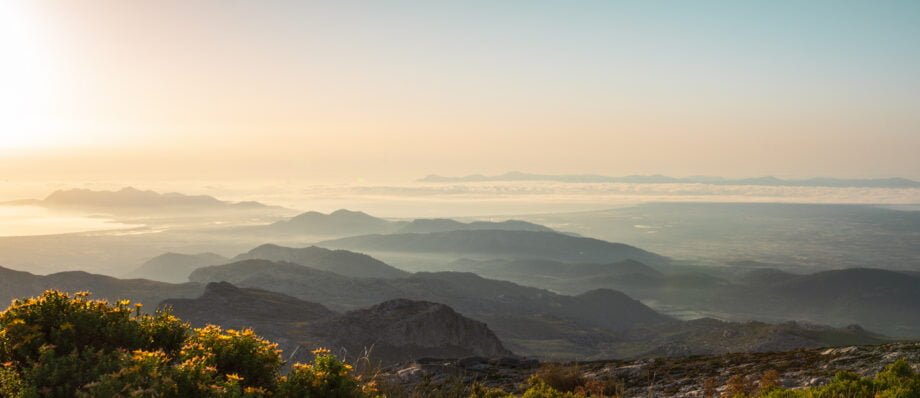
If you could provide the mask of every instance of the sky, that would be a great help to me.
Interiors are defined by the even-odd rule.
[[[216,179],[338,181],[408,181],[429,174],[492,174],[515,170],[543,173],[639,174],[808,177],[920,177],[920,2],[914,1],[382,1],[243,1],[237,0],[87,1],[3,0],[0,11],[0,180],[181,180]]]

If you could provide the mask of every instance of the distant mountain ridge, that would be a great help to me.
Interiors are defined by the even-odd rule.
[[[363,212],[340,209],[328,214],[313,211],[305,212],[286,220],[277,221],[266,228],[272,231],[277,232],[297,233],[307,235],[330,235],[353,234],[384,233],[390,231],[394,228],[391,221],[375,217]]]
[[[251,201],[234,202],[224,201],[208,195],[187,195],[173,192],[161,193],[150,190],[140,190],[130,186],[114,191],[82,189],[78,188],[54,191],[42,200],[23,200],[11,202],[7,204],[34,205],[57,208],[104,209],[112,210],[127,209],[170,209],[193,210],[197,209],[222,210],[287,210],[281,207],[265,205],[259,202]]]
[[[837,187],[896,188],[920,188],[920,182],[903,178],[842,179],[836,178],[782,179],[771,176],[749,178],[729,179],[720,177],[700,176],[685,177],[681,178],[661,175],[635,175],[616,177],[591,174],[571,174],[567,175],[537,174],[518,172],[509,172],[504,174],[488,176],[479,174],[456,177],[429,175],[417,181],[422,182],[440,183],[477,182],[545,181],[575,183],[626,183],[649,184],[693,183],[717,185],[795,186]]]
[[[342,236],[376,234],[445,232],[459,230],[493,230],[554,231],[550,228],[529,222],[519,220],[462,222],[452,219],[443,218],[425,219],[417,219],[410,221],[397,221],[376,217],[363,212],[344,209],[340,209],[327,214],[314,211],[309,211],[285,220],[281,220],[264,227],[264,231],[276,233],[325,236]]]
[[[62,272],[46,275],[38,275],[22,271],[17,271],[0,267],[0,302],[9,303],[11,299],[18,298],[36,296],[48,289],[56,289],[73,292],[82,291],[89,291],[93,293],[93,298],[106,299],[110,301],[115,301],[126,298],[152,306],[167,298],[173,298],[198,297],[203,290],[204,285],[190,282],[177,284],[140,279],[122,279],[79,271],[72,271]]]
[[[352,250],[390,252],[456,254],[463,256],[481,255],[504,258],[539,259],[569,262],[594,263],[604,263],[633,260],[652,265],[670,262],[668,258],[633,246],[590,238],[572,236],[555,232],[510,230],[457,230],[457,231],[379,235],[366,235],[319,242],[319,246]]]
[[[234,257],[233,261],[256,259],[295,263],[316,269],[333,272],[344,276],[366,278],[396,278],[410,276],[408,272],[402,271],[370,256],[344,250],[332,250],[314,246],[302,248],[292,248],[269,244],[264,244],[238,256]]]
[[[168,252],[146,261],[139,267],[127,275],[128,277],[149,279],[159,281],[175,283],[187,282],[189,274],[196,269],[206,266],[222,264],[228,262],[229,258],[213,253],[185,254]]]

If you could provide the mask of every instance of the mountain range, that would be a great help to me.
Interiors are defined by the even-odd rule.
[[[391,220],[375,217],[363,212],[344,209],[340,209],[327,214],[314,211],[305,212],[288,219],[278,221],[266,226],[256,229],[271,233],[325,236],[339,236],[402,233],[422,233],[441,232],[461,230],[494,230],[553,231],[548,227],[520,220],[508,220],[496,222],[490,221],[475,221],[466,223],[451,219],[417,219],[409,221]]]
[[[314,246],[302,248],[292,248],[269,244],[264,244],[237,256],[232,261],[240,261],[254,259],[260,259],[273,261],[294,263],[314,269],[332,272],[343,276],[369,278],[392,278],[405,277],[410,274],[393,267],[370,256],[345,250],[332,250]]]
[[[488,176],[479,174],[456,177],[450,177],[435,175],[430,175],[418,180],[419,182],[440,183],[489,182],[540,181],[575,183],[623,183],[646,184],[670,184],[674,183],[724,185],[786,186],[844,187],[887,188],[920,188],[920,182],[903,178],[851,179],[827,178],[793,179],[782,179],[771,176],[750,178],[730,179],[719,177],[702,176],[682,177],[672,177],[661,175],[635,175],[615,177],[591,174],[575,174],[559,175],[537,174],[518,172],[509,172],[504,174]]]
[[[321,305],[282,294],[256,289],[242,289],[225,282],[208,284],[200,297],[192,299],[171,299],[163,301],[161,306],[171,308],[174,314],[196,326],[215,324],[228,328],[252,328],[259,334],[279,343],[292,360],[309,361],[312,349],[325,348],[353,361],[360,356],[370,355],[375,361],[386,365],[423,357],[452,358],[475,356],[488,357],[503,357],[512,355],[485,324],[461,316],[446,305],[428,302],[397,299],[342,314],[334,312]]]
[[[201,283],[225,281],[243,287],[276,291],[308,301],[322,304],[335,311],[346,311],[397,298],[442,303],[473,319],[486,323],[509,349],[516,353],[544,358],[592,358],[644,356],[669,352],[678,355],[724,352],[735,350],[767,350],[779,347],[813,347],[838,344],[843,341],[867,343],[880,341],[880,337],[860,329],[841,329],[793,324],[782,326],[759,323],[739,323],[715,321],[679,321],[660,314],[643,304],[620,292],[608,289],[598,289],[571,296],[503,281],[487,279],[471,273],[451,272],[415,273],[408,277],[385,279],[352,278],[295,264],[262,260],[246,260],[235,263],[202,268],[191,274],[191,280]]]
[[[569,264],[544,260],[503,259],[482,261],[463,259],[446,264],[445,269],[476,272],[486,277],[497,278],[571,294],[597,289],[612,289],[622,291],[630,296],[676,312],[714,314],[731,319],[756,319],[773,321],[793,319],[835,325],[859,324],[871,330],[894,336],[909,337],[920,336],[920,310],[913,304],[920,301],[920,274],[869,268],[854,268],[797,274],[770,268],[758,268],[745,271],[682,267],[664,267],[662,271],[635,261],[606,264]]]
[[[165,193],[160,193],[150,190],[140,190],[133,187],[125,187],[115,191],[80,189],[70,189],[54,191],[43,199],[31,199],[8,202],[4,204],[21,205],[33,205],[59,209],[74,209],[99,211],[103,210],[111,213],[145,211],[155,210],[161,212],[217,210],[285,212],[289,210],[280,207],[267,205],[253,201],[231,202],[220,200],[212,196],[204,195],[187,195],[173,192]]]
[[[625,244],[608,242],[596,239],[568,235],[555,232],[520,230],[456,230],[444,232],[373,235],[350,237],[320,242],[318,246],[368,252],[392,252],[470,256],[481,256],[491,258],[509,258],[542,259],[567,262],[597,262],[602,263],[622,261],[631,259],[650,264],[662,264],[670,262],[668,258]]]

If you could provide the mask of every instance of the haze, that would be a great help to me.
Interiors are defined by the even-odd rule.
[[[137,184],[179,180],[294,180],[311,182],[406,182],[430,173],[454,175],[522,170],[547,173],[577,173],[811,177],[920,177],[920,110],[920,4],[910,1],[866,2],[580,2],[576,4],[536,1],[480,2],[373,2],[227,1],[92,2],[6,1],[0,4],[0,178],[9,182],[113,180]]]
[[[353,0],[0,0],[0,303],[0,369],[0,396],[108,397],[123,395],[213,397],[614,397],[815,397],[846,393],[847,398],[920,397],[920,49],[920,0],[715,1]]]

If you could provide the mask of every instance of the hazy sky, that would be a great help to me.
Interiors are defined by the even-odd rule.
[[[3,0],[0,11],[0,179],[57,178],[256,178],[325,180],[408,179],[430,174],[498,173],[513,170],[550,173],[644,174],[750,176],[920,177],[920,1],[904,1],[422,1],[70,1]]]

